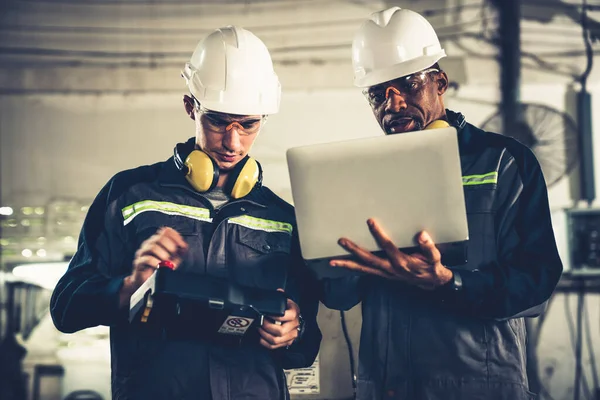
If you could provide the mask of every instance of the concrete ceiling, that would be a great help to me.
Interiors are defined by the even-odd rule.
[[[180,70],[198,41],[214,28],[230,24],[243,25],[262,38],[270,49],[284,87],[288,90],[351,87],[350,49],[353,32],[371,12],[394,4],[424,12],[437,30],[449,55],[443,66],[457,83],[491,83],[497,80],[497,50],[491,42],[497,22],[496,13],[491,7],[476,0],[407,0],[403,1],[315,0],[198,1],[190,0],[4,0],[0,13],[0,93],[82,92],[103,93],[169,92],[181,89]],[[584,70],[583,42],[577,21],[579,5],[555,0],[528,0],[523,2],[522,40],[524,74],[534,71],[533,80],[568,79]]]

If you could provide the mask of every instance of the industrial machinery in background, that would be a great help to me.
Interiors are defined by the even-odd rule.
[[[548,187],[552,186],[570,173],[577,164],[579,159],[579,149],[577,125],[573,118],[566,113],[542,104],[528,103],[518,103],[518,112],[521,118],[515,122],[511,130],[505,130],[501,110],[490,117],[481,125],[482,129],[492,132],[497,132],[514,138],[531,149],[540,163]]]
[[[566,210],[569,255],[570,267],[569,273],[580,278],[596,278],[600,279],[600,209],[595,208],[575,208]]]
[[[580,276],[600,276],[600,210],[591,208],[595,195],[594,164],[593,156],[591,95],[587,90],[587,80],[593,67],[593,54],[590,29],[587,13],[589,7],[584,0],[581,6],[581,23],[587,61],[584,72],[576,79],[581,89],[576,93],[577,123],[566,113],[541,104],[523,103],[519,101],[520,69],[520,32],[517,24],[514,30],[511,21],[520,19],[520,4],[514,0],[506,1],[490,1],[498,10],[500,22],[498,35],[502,38],[498,43],[502,61],[501,82],[502,100],[498,112],[488,118],[482,125],[483,129],[512,137],[529,147],[533,151],[541,165],[547,185],[551,187],[572,171],[579,164],[580,188],[580,198],[587,206],[565,210],[568,241],[569,274]]]
[[[498,132],[514,138],[531,149],[540,163],[548,188],[552,187],[571,172],[579,164],[581,180],[581,198],[587,202],[588,207],[574,208],[565,210],[568,244],[569,268],[568,273],[578,276],[600,276],[600,209],[589,208],[595,197],[593,163],[591,117],[591,100],[590,95],[583,86],[578,94],[577,112],[580,123],[578,124],[566,113],[541,104],[523,103],[518,104],[520,119],[514,123],[511,131],[504,130],[502,114],[500,110],[485,121],[482,125],[483,129],[493,132]]]
[[[27,352],[21,342],[27,339],[36,325],[47,312],[47,305],[50,295],[50,291],[36,284],[13,275],[0,272],[0,284],[3,289],[0,298],[2,305],[0,316],[0,388],[2,388],[2,399],[11,400],[21,400],[27,398],[40,399],[40,382],[49,375],[55,375],[62,376],[63,370],[61,366],[39,365],[28,373],[23,373],[21,364]]]
[[[579,205],[585,201],[585,206],[577,206],[565,210],[567,241],[566,269],[555,293],[563,294],[567,311],[567,318],[575,359],[573,399],[579,400],[583,392],[584,398],[600,399],[600,385],[587,312],[585,308],[585,294],[590,293],[600,293],[600,209],[591,207],[595,197],[594,162],[593,157],[591,96],[587,89],[587,81],[593,65],[593,55],[589,25],[587,0],[583,0],[581,11],[581,23],[587,61],[584,72],[577,80],[580,86],[577,96],[577,125],[566,114],[542,105],[520,103],[518,94],[520,83],[520,33],[518,28],[511,32],[510,20],[520,20],[520,3],[515,0],[504,1],[492,0],[500,15],[500,50],[502,61],[501,83],[502,99],[500,112],[492,116],[483,124],[483,128],[513,137],[529,147],[538,158],[549,188],[570,172],[579,161],[580,191]],[[552,399],[551,395],[539,379],[536,347],[547,310],[538,319],[536,325],[531,319],[527,320],[528,337],[531,344],[528,348],[528,373],[532,390],[538,392],[545,398]],[[582,367],[583,337],[585,329],[593,382],[589,386]],[[577,305],[574,324],[568,296],[572,293],[577,295]]]
[[[579,139],[581,153],[580,160],[580,187],[581,199],[587,203],[587,208],[572,209],[566,211],[570,270],[575,279],[573,287],[564,289],[565,296],[570,292],[575,292],[577,296],[576,327],[575,331],[571,330],[574,339],[575,363],[574,400],[579,400],[582,383],[587,398],[600,399],[600,379],[597,372],[595,355],[591,341],[590,327],[585,306],[585,295],[589,292],[600,293],[600,209],[591,208],[596,195],[595,188],[591,96],[587,89],[587,81],[593,65],[593,53],[587,15],[587,1],[583,0],[582,21],[582,29],[587,59],[586,68],[579,81],[581,87],[577,97],[577,110],[579,126]],[[587,343],[593,381],[593,393],[588,392],[588,386],[582,370],[583,331],[584,318],[586,323]]]
[[[56,198],[37,205],[23,197],[0,207],[0,253],[1,257],[0,280],[0,372],[0,387],[2,391],[0,398],[10,400],[61,398],[61,383],[65,374],[65,368],[59,363],[49,359],[36,358],[35,354],[31,354],[28,343],[34,330],[48,313],[52,289],[66,269],[69,260],[76,248],[78,234],[90,201],[86,199],[72,199]]]

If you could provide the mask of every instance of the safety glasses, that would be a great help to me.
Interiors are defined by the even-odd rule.
[[[209,130],[216,133],[225,133],[235,129],[240,135],[251,135],[255,134],[259,131],[266,120],[266,116],[262,116],[258,118],[253,116],[246,117],[234,118],[229,114],[221,113],[209,110],[203,107],[194,99],[196,110],[202,114],[204,127]]]
[[[398,78],[392,81],[370,87],[364,90],[363,93],[372,107],[376,108],[388,100],[392,93],[406,97],[412,97],[418,95],[424,88],[429,81],[431,72],[440,72],[440,70],[436,68],[429,68],[410,75]]]

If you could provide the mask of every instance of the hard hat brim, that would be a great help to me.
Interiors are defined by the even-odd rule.
[[[213,101],[205,100],[200,103],[203,107],[209,110],[222,113],[245,116],[256,115],[270,115],[278,113],[279,109],[278,105],[272,105],[270,106],[266,105],[236,104],[230,102],[225,104],[219,101]]]
[[[364,88],[373,86],[421,71],[430,67],[444,57],[446,57],[446,52],[442,49],[441,51],[435,54],[427,56],[423,56],[397,64],[385,69],[380,69],[376,71],[368,72],[361,77],[355,75],[354,85],[357,87]]]

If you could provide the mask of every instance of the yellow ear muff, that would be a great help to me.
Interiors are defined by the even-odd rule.
[[[445,128],[450,126],[450,125],[447,121],[443,120],[435,120],[425,127],[424,130],[434,129]]]
[[[228,180],[234,179],[234,183],[230,191],[231,198],[237,199],[248,195],[260,179],[261,171],[257,161],[252,158],[248,158],[242,167],[238,175],[228,177]]]
[[[193,188],[199,192],[206,192],[215,187],[218,181],[218,168],[213,160],[205,153],[199,150],[193,150],[186,159],[185,164],[187,171],[186,178]]]

